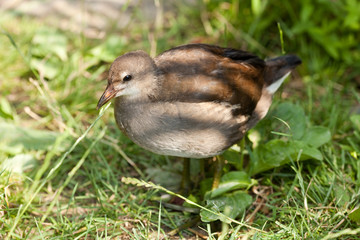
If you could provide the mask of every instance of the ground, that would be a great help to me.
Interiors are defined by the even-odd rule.
[[[359,239],[360,169],[359,155],[360,151],[359,70],[360,6],[357,1],[246,1],[188,1],[179,3],[175,1],[16,1],[0,1],[0,90],[0,239],[9,239],[262,239]],[[180,184],[182,164],[180,160],[147,152],[134,144],[117,129],[110,104],[99,112],[95,106],[106,85],[107,70],[116,56],[140,48],[153,56],[176,45],[197,42],[229,46],[253,52],[264,59],[288,53],[296,53],[304,62],[286,81],[274,98],[274,103],[267,117],[248,133],[243,142],[223,154],[226,161],[222,183],[216,193],[207,190],[212,177],[211,160],[205,161],[192,160],[192,180],[194,184],[191,194],[183,196],[176,193]]]

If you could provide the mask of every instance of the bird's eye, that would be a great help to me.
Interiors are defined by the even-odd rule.
[[[131,75],[126,75],[123,79],[124,83],[125,81],[129,81],[133,78],[132,77]]]

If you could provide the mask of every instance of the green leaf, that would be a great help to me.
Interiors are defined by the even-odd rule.
[[[206,207],[214,212],[218,213],[222,213],[231,218],[235,218],[245,211],[245,210],[252,202],[252,197],[244,191],[238,191],[233,193],[224,195],[220,197],[213,199],[207,200],[207,204]],[[218,220],[225,222],[228,220],[221,218],[221,214],[220,216],[204,210],[202,209],[200,212],[201,220],[205,222],[210,222]]]
[[[0,140],[0,145],[3,151],[7,152],[11,152],[11,149],[17,148],[19,147],[27,149],[36,150],[45,150],[51,146],[55,143],[56,139],[59,134],[54,132],[42,130],[37,130],[25,128],[20,127],[10,123],[0,122],[0,133],[1,131]]]
[[[20,174],[27,170],[32,168],[36,165],[37,161],[36,160],[32,155],[28,154],[19,154],[12,158],[7,158],[1,165],[1,169],[6,170],[17,173],[21,173]]]
[[[66,36],[63,34],[52,29],[45,28],[40,30],[39,30],[34,37],[32,41],[33,45],[34,45],[32,49],[32,54],[37,56],[40,57],[46,57],[51,53],[52,53],[59,57],[62,61],[66,61],[68,57],[67,56],[67,46],[68,42]]]
[[[107,38],[103,44],[99,45],[89,51],[95,57],[102,61],[108,62],[112,62],[121,52],[123,48],[125,43],[125,39],[118,36],[112,35]]]
[[[265,144],[260,146],[254,150],[250,156],[249,172],[250,176],[273,168],[282,166],[289,163],[292,159],[294,161],[299,160],[301,161],[310,159],[321,160],[323,159],[320,151],[313,147],[312,147],[301,141],[292,141],[286,142],[279,139],[275,139]]]
[[[360,208],[357,208],[357,209],[351,212],[348,216],[351,220],[355,222],[360,223]]]
[[[7,119],[14,119],[13,112],[13,111],[9,103],[6,98],[2,97],[1,99],[0,97],[0,117]]]
[[[350,119],[352,123],[356,129],[356,130],[360,131],[360,115],[358,114],[356,115],[352,115],[350,118]]]
[[[335,204],[340,207],[344,207],[350,200],[350,198],[351,198],[348,190],[343,186],[336,184],[335,183],[334,188],[335,196],[336,200]]]
[[[261,14],[265,8],[267,2],[266,1],[256,0],[252,0],[251,3],[251,8],[254,15],[257,16]]]
[[[171,190],[176,190],[181,183],[181,177],[178,171],[173,171],[178,168],[178,167],[174,165],[174,169],[171,170],[157,167],[158,168],[148,168],[147,167],[146,172],[151,179],[154,183],[159,184],[164,187]]]
[[[42,72],[47,79],[52,79],[56,77],[60,72],[61,70],[59,65],[57,61],[51,61],[54,59],[50,59],[46,61],[44,61],[41,59],[36,58],[32,58],[30,62],[31,67],[38,70],[40,72]]]
[[[313,16],[314,6],[311,4],[304,4],[302,10],[301,8],[300,16],[301,22],[306,22]]]
[[[317,148],[331,140],[331,134],[329,129],[325,127],[319,126],[315,126],[308,129],[307,129],[304,135],[301,140],[309,145],[314,147]]]
[[[234,171],[224,174],[221,178],[221,180],[219,186],[215,189],[208,192],[205,197],[207,199],[211,199],[219,196],[222,195],[227,192],[243,188],[247,188],[251,186],[253,183],[247,173],[243,171]]]
[[[213,182],[213,178],[206,178],[202,180],[201,179],[200,186],[200,194],[201,196],[205,196],[205,194],[211,190]]]
[[[288,124],[290,128],[290,132],[293,138],[297,140],[301,138],[303,135],[305,131],[306,125],[306,120],[304,110],[300,107],[301,106],[295,105],[289,102],[285,102],[278,105],[276,109],[272,112],[272,116],[279,118],[284,121]],[[284,132],[283,133],[289,132],[288,126],[286,126],[286,124],[281,123],[280,128],[281,129],[276,131],[280,132]]]
[[[233,149],[234,145],[232,148],[226,150],[222,155],[224,158],[225,159],[230,163],[235,165],[239,164],[240,160],[240,155],[239,151]]]

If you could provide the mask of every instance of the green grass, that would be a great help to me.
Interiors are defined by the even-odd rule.
[[[104,39],[89,39],[82,33],[75,33],[40,20],[7,12],[0,13],[0,67],[0,134],[0,239],[173,239],[178,236],[186,239],[207,236],[212,239],[359,239],[360,233],[360,127],[358,79],[360,74],[359,19],[360,13],[358,1],[298,1],[294,2],[274,1],[234,1],[230,2],[204,1],[200,7],[177,5],[178,10],[168,12],[156,23],[143,18],[140,5],[130,9],[134,16],[126,29],[107,28]],[[244,162],[251,162],[243,169],[239,164],[237,150],[229,151],[225,156],[229,163],[224,169],[227,176],[236,175],[236,179],[228,178],[239,185],[235,191],[222,188],[225,192],[219,196],[225,204],[231,198],[239,209],[246,206],[247,200],[232,199],[233,196],[252,196],[248,207],[232,218],[226,209],[217,211],[212,204],[220,198],[206,198],[207,180],[199,181],[201,161],[192,160],[193,179],[196,183],[191,196],[186,196],[184,206],[197,213],[169,209],[164,194],[174,195],[181,179],[181,162],[170,157],[156,155],[141,149],[124,136],[116,126],[111,105],[99,114],[96,110],[97,101],[105,87],[106,72],[112,62],[118,55],[134,49],[142,49],[154,55],[176,45],[198,41],[246,49],[264,57],[280,56],[283,51],[298,54],[304,62],[275,96],[272,108],[268,115],[248,136],[245,141]],[[222,219],[210,223],[198,220],[200,205],[202,219]],[[177,228],[187,223],[193,227],[183,229],[173,236]],[[266,171],[250,168],[260,162]],[[211,178],[211,168],[207,166],[206,177]],[[276,152],[270,154],[269,147]]]

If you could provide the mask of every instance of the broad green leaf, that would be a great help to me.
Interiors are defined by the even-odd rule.
[[[329,129],[325,127],[319,126],[315,126],[308,129],[307,129],[304,135],[301,140],[307,144],[316,148],[317,148],[331,140],[331,134]]]
[[[66,61],[68,57],[67,56],[67,47],[68,41],[65,35],[52,29],[49,29],[45,28],[38,31],[32,40],[33,46],[31,50],[33,55],[35,55],[39,57],[48,57],[49,53],[52,53],[59,57],[62,61]]]
[[[350,196],[349,191],[343,186],[336,184],[334,185],[334,189],[336,200],[335,204],[340,207],[342,207],[349,202],[351,197]]]
[[[158,184],[167,188],[168,189],[172,190],[176,190],[181,183],[181,179],[180,175],[177,171],[173,171],[177,168],[174,168],[172,172],[168,169],[158,168],[148,168],[147,167],[146,172],[154,183]]]
[[[5,153],[13,155],[19,154],[23,152],[23,146],[19,145],[9,145],[9,144],[5,142],[0,140],[0,153]]]
[[[9,103],[6,98],[2,97],[0,100],[0,117],[7,119],[14,119],[13,112],[11,107]]]
[[[314,6],[311,4],[304,4],[302,10],[301,8],[300,16],[301,22],[307,22],[312,16],[314,10]]]
[[[35,158],[32,155],[28,154],[20,154],[11,158],[7,158],[1,165],[1,169],[3,170],[7,170],[13,172],[21,174],[25,171],[34,167],[37,162]]]
[[[263,145],[261,145],[252,152],[249,166],[249,170],[250,176],[277,167],[279,167],[288,163],[292,160],[294,161],[299,160],[307,160],[309,159],[322,160],[322,155],[320,151],[313,147],[312,147],[301,141],[292,141],[286,142],[279,139],[275,139]]]
[[[59,62],[53,62],[52,59],[46,60],[48,61],[43,61],[42,59],[34,58],[32,58],[30,62],[30,64],[33,68],[39,70],[37,71],[42,72],[47,79],[52,79],[56,77],[60,72],[61,71],[60,67],[62,67],[57,63]]]
[[[235,165],[239,164],[240,159],[240,155],[239,151],[237,151],[233,149],[229,149],[225,151],[222,155],[224,158],[225,159],[230,163]]]
[[[247,188],[251,186],[253,183],[247,173],[243,171],[233,171],[225,174],[221,177],[221,180],[219,186],[215,189],[208,192],[205,197],[207,199],[211,199],[219,196],[227,192],[243,188]]]
[[[233,193],[224,195],[220,197],[213,199],[207,200],[206,208],[207,208],[217,213],[221,213],[233,219],[239,216],[252,202],[252,197],[244,191],[238,191]],[[205,222],[210,222],[218,220],[225,221],[227,220],[221,218],[221,216],[209,212],[205,210],[200,211],[201,220]]]
[[[194,194],[190,194],[190,195],[186,197],[186,198],[192,202],[197,203],[199,203],[199,201],[198,197],[193,195]],[[190,208],[194,208],[194,205],[189,203],[190,202],[184,201],[182,205],[182,206]],[[198,210],[200,209],[196,208],[194,209]]]
[[[251,8],[254,15],[257,16],[261,14],[265,8],[266,3],[267,3],[266,1],[256,0],[252,0],[251,3]]]
[[[276,117],[284,121],[290,126],[290,131],[288,128],[284,123],[280,123],[280,130],[276,130],[276,131],[284,133],[289,133],[289,130],[293,138],[297,140],[301,138],[303,135],[305,131],[306,125],[306,120],[304,111],[300,106],[287,102],[278,105],[276,109],[272,112],[272,116]]]
[[[359,131],[360,131],[360,114],[356,114],[358,115],[352,115],[350,118],[351,121],[355,128]]]
[[[103,44],[97,46],[90,50],[91,54],[95,57],[102,61],[108,62],[112,62],[115,58],[119,56],[122,50],[125,43],[125,39],[118,36],[113,35],[111,36],[110,36],[105,40]]]
[[[201,196],[205,196],[205,194],[211,190],[213,181],[213,178],[207,178],[203,179],[200,183],[200,194]]]
[[[357,209],[351,212],[348,216],[351,220],[355,222],[360,223],[360,208],[357,208]]]
[[[347,14],[345,15],[344,26],[348,27],[354,30],[359,31],[360,29],[360,2],[355,0],[348,0],[347,3]]]
[[[255,148],[259,145],[259,144],[261,140],[261,135],[259,131],[255,129],[250,129],[247,136],[251,143],[252,143],[254,149]]]
[[[10,151],[13,147],[21,147],[26,149],[39,150],[45,150],[54,144],[58,134],[54,132],[42,130],[36,130],[32,129],[24,128],[8,123],[0,122],[0,145],[5,152],[8,145]]]

